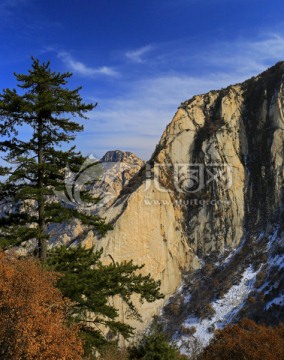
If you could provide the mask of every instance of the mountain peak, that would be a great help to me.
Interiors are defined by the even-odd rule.
[[[135,164],[142,166],[144,162],[136,155],[133,153],[128,151],[114,150],[110,150],[112,151],[107,151],[100,161],[103,162],[121,162],[128,163],[133,165],[137,165]]]

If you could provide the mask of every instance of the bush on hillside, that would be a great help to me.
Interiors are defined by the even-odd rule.
[[[245,319],[237,324],[227,326],[222,330],[216,331],[216,335],[209,345],[204,351],[200,357],[200,360],[271,360],[277,360],[284,359],[284,326],[283,324],[275,328],[259,325],[252,321],[247,319]]]
[[[78,360],[82,359],[83,350],[81,341],[78,335],[77,327],[67,322],[67,315],[70,309],[70,304],[68,300],[63,299],[61,292],[53,286],[58,277],[55,273],[44,270],[42,266],[37,260],[31,259],[17,259],[7,255],[2,252],[0,255],[0,358],[4,360],[20,360],[24,359],[29,360],[35,359],[42,360],[60,359],[71,360]]]

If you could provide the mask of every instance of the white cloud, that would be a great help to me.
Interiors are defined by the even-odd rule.
[[[212,75],[201,78],[182,75],[178,76],[164,76],[142,80],[134,81],[126,93],[115,99],[102,99],[97,107],[91,115],[91,121],[85,123],[85,131],[77,138],[79,147],[87,154],[97,151],[99,157],[111,149],[116,149],[132,151],[145,160],[149,159],[166,126],[171,120],[180,103],[198,93],[206,92],[211,90],[229,85],[231,81],[236,82],[237,78],[229,77],[219,74],[219,76]]]
[[[267,34],[253,40],[246,39],[248,40],[241,39],[230,42],[223,42],[214,44],[209,50],[208,52],[200,54],[200,58],[209,66],[213,64],[228,70],[234,69],[236,72],[250,75],[262,71],[268,66],[273,64],[275,62],[284,60],[284,36],[281,34],[275,34]]]
[[[94,151],[99,151],[101,155],[109,149],[117,149],[133,151],[146,160],[150,157],[166,126],[171,120],[179,104],[197,94],[204,93],[214,89],[219,89],[245,80],[263,71],[276,62],[284,59],[284,37],[280,34],[270,34],[250,41],[242,39],[226,43],[217,43],[209,48],[204,52],[200,51],[193,56],[183,48],[183,50],[172,47],[172,54],[168,47],[162,55],[167,54],[163,58],[163,62],[169,61],[172,65],[172,59],[175,58],[175,63],[178,69],[174,74],[173,70],[163,75],[147,76],[143,73],[143,78],[128,80],[127,86],[121,90],[118,97],[99,100],[99,107],[90,115],[94,121],[86,122],[85,131],[78,139],[78,145],[86,154]],[[190,74],[191,67],[195,68]]]
[[[119,76],[119,73],[110,67],[104,66],[96,68],[90,67],[79,61],[74,59],[68,52],[63,51],[58,53],[58,57],[69,67],[71,71],[75,71],[74,72],[84,76],[92,76],[103,75],[111,77],[115,77]]]
[[[133,61],[134,62],[139,63],[143,63],[145,60],[143,58],[144,55],[149,52],[153,50],[155,48],[151,45],[147,45],[147,46],[142,47],[138,49],[126,52],[125,56],[129,59]]]

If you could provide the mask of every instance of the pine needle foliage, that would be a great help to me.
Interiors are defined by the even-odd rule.
[[[132,298],[136,294],[141,301],[153,302],[164,297],[160,290],[160,281],[153,280],[150,275],[142,275],[139,271],[144,267],[133,264],[133,261],[125,261],[120,263],[112,261],[107,265],[102,264],[100,259],[102,255],[102,251],[96,251],[79,246],[77,247],[62,247],[54,249],[48,256],[47,264],[53,270],[63,274],[59,279],[57,285],[63,295],[72,300],[74,304],[71,316],[81,325],[82,335],[85,341],[87,352],[94,348],[100,348],[106,345],[110,334],[112,334],[111,339],[116,340],[118,334],[127,339],[133,335],[133,328],[128,324],[118,320],[119,311],[112,299],[120,298],[124,305],[125,313],[126,317],[133,318],[141,321],[141,316],[138,312]]]
[[[139,343],[135,346],[129,348],[129,359],[138,360],[138,359],[149,360],[178,360],[187,359],[186,356],[181,355],[177,347],[170,340],[165,333],[163,333],[161,326],[154,320],[152,327],[148,333],[145,333]]]
[[[5,181],[0,185],[0,199],[3,215],[0,221],[0,247],[6,248],[34,238],[38,240],[38,255],[42,260],[46,260],[47,248],[47,227],[49,223],[61,222],[76,217],[99,231],[103,234],[109,227],[99,217],[78,211],[76,207],[63,207],[61,202],[51,202],[46,200],[54,196],[54,191],[65,191],[65,174],[64,170],[67,163],[73,172],[78,172],[85,159],[73,146],[66,150],[69,142],[75,140],[76,135],[83,130],[83,126],[71,119],[75,117],[87,120],[86,113],[95,108],[96,104],[84,103],[80,95],[81,86],[71,91],[66,87],[68,80],[72,74],[68,72],[62,73],[52,71],[49,62],[41,63],[36,59],[32,57],[32,65],[27,74],[14,74],[18,83],[19,92],[15,89],[4,89],[0,97],[0,135],[2,139],[0,143],[0,151],[4,160],[12,166],[0,167],[0,175],[5,177]],[[26,134],[22,135],[23,128]]]

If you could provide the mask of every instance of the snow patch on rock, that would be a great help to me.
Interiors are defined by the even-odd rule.
[[[232,286],[222,299],[215,300],[211,304],[215,311],[215,314],[210,318],[201,320],[197,317],[191,316],[184,322],[183,326],[186,328],[194,327],[196,330],[193,336],[204,347],[208,345],[214,334],[214,329],[221,329],[231,322],[240,310],[241,309],[251,290],[253,289],[257,272],[250,266],[244,271],[240,284]],[[184,335],[175,339],[183,352],[186,353],[186,342],[192,340],[188,336]]]

